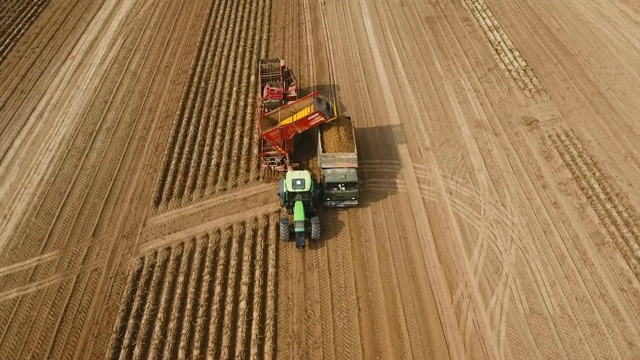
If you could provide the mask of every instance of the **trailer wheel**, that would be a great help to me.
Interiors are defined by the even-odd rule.
[[[315,216],[310,218],[311,226],[311,239],[314,240],[320,240],[321,235],[321,231],[319,217]]]
[[[280,221],[280,240],[286,242],[290,241],[290,235],[288,218],[281,218]]]

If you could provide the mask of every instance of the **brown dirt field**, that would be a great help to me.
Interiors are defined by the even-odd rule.
[[[5,0],[0,3],[0,62],[2,62],[24,33],[47,5],[49,1],[45,0],[30,0],[26,1],[18,0]]]
[[[353,124],[351,120],[343,117],[339,117],[329,123],[321,124],[320,129],[322,133],[322,147],[326,153],[351,153],[356,151],[356,145],[354,135],[352,131]]]
[[[275,311],[267,312],[268,305],[276,295],[273,291],[276,274],[268,275],[275,252],[268,250],[276,245],[268,240],[268,236],[273,234],[277,225],[277,217],[272,214],[232,224],[209,232],[177,241],[172,246],[150,249],[135,261],[129,271],[127,288],[120,303],[122,304],[110,343],[109,358],[148,358],[162,352],[167,358],[243,358],[252,355],[260,358],[273,357],[273,349],[264,345],[272,341]]]
[[[8,1],[0,1],[0,354],[5,358],[272,358],[637,358],[640,353],[640,205],[640,125],[640,73],[636,67],[640,56],[640,6],[628,0],[602,2],[486,0],[436,1],[327,0],[101,1],[78,0]],[[337,95],[339,112],[353,115],[364,185],[359,208],[319,210],[324,238],[299,252],[291,243],[278,243],[277,174],[259,169],[256,127],[257,61],[262,57],[283,57],[299,79],[300,91],[325,90]],[[317,172],[316,151],[296,144],[301,165]],[[314,143],[316,138],[306,133],[298,142]],[[340,150],[352,141],[325,144]]]

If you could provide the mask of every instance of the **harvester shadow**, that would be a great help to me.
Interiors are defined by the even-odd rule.
[[[318,91],[325,95],[332,95],[334,101],[339,114],[341,114],[344,107],[343,103],[340,100],[340,96],[337,95],[340,93],[340,86],[336,84],[320,84],[312,86],[300,88],[298,90],[298,96],[302,97],[311,93],[315,91]]]
[[[367,208],[372,204],[381,202],[400,191],[398,184],[403,182],[399,179],[402,163],[397,146],[406,143],[403,129],[401,125],[383,125],[371,127],[355,127],[359,156],[359,177],[361,185],[360,194],[360,203],[358,207]]]

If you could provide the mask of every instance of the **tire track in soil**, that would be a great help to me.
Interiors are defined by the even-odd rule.
[[[364,264],[362,268],[364,273],[368,274],[365,281],[361,282],[365,285],[366,291],[366,296],[363,300],[368,306],[364,307],[360,317],[365,321],[369,320],[373,323],[367,326],[368,328],[375,329],[373,339],[373,345],[371,345],[372,340],[363,334],[363,356],[367,357],[367,348],[382,358],[391,358],[393,353],[393,346],[388,324],[386,319],[390,319],[384,299],[383,283],[380,264],[378,247],[375,235],[375,226],[376,222],[373,211],[358,211],[356,219],[357,219],[359,233],[352,233],[350,237],[353,239],[362,239],[361,251]]]
[[[8,326],[3,330],[0,345],[6,352],[19,351],[29,351],[25,346],[30,347],[34,343],[26,343],[18,344],[20,337],[9,335],[12,331],[10,326],[18,328],[20,333],[25,333],[25,328],[29,329],[26,333],[36,332],[30,336],[38,337],[42,327],[58,327],[63,316],[46,318],[42,316],[33,317],[34,313],[45,312],[52,307],[51,300],[53,299],[55,290],[61,291],[68,282],[73,282],[73,289],[78,289],[78,278],[84,276],[86,272],[92,271],[98,265],[93,260],[94,252],[86,247],[77,247],[73,251],[66,253],[54,262],[46,263],[29,270],[26,279],[27,285],[4,292],[8,297],[20,296],[14,307],[3,307],[2,318]],[[44,296],[34,297],[29,293],[37,294],[41,289],[46,289]],[[4,343],[7,338],[11,339],[9,343]],[[68,301],[73,293],[68,293]],[[15,346],[20,346],[23,350],[18,350]]]
[[[33,110],[50,84],[62,62],[66,61],[69,53],[75,44],[75,40],[81,37],[83,31],[99,7],[98,3],[92,1],[88,4],[78,5],[81,0],[66,5],[51,4],[41,19],[33,24],[33,28],[23,40],[23,45],[14,49],[16,54],[15,58],[10,57],[0,67],[0,81],[3,91],[0,92],[0,157],[4,161],[0,166],[0,170],[4,169],[6,165],[5,160],[14,158],[7,155],[23,128],[28,124],[28,120]],[[0,171],[0,180],[5,181],[5,171]],[[84,11],[73,11],[80,6],[84,7]]]
[[[61,158],[57,155],[68,143],[69,135],[77,125],[85,120],[84,116],[78,121],[74,123],[75,116],[65,116],[74,110],[81,112],[83,104],[89,103],[92,96],[87,89],[96,90],[104,78],[104,72],[110,65],[115,55],[124,41],[114,37],[119,32],[115,29],[122,25],[124,14],[131,10],[127,3],[120,7],[114,8],[113,2],[108,2],[100,9],[101,21],[108,23],[109,29],[100,29],[96,22],[91,24],[84,37],[73,48],[79,51],[85,51],[94,55],[69,62],[57,73],[53,84],[47,88],[46,92],[37,104],[36,109],[29,115],[32,124],[37,117],[49,117],[54,120],[43,122],[35,122],[36,129],[28,132],[41,139],[35,143],[40,143],[39,151],[19,154],[20,161],[31,162],[20,189],[15,194],[10,205],[14,210],[14,214],[21,214],[27,211],[25,204],[29,204],[37,194],[36,185],[44,181],[44,177],[53,174],[59,166],[53,165]],[[20,220],[17,216],[9,221],[10,227],[14,227]],[[95,46],[98,40],[111,46]],[[106,34],[101,39],[97,33],[101,30]],[[88,91],[81,92],[77,89],[84,89]],[[59,188],[64,192],[65,186]],[[36,223],[41,226],[47,223]],[[24,156],[32,158],[27,160]],[[77,71],[78,75],[72,75]]]
[[[402,250],[403,244],[400,243],[399,239],[408,237],[402,222],[398,222],[405,214],[397,214],[397,205],[393,205],[393,200],[390,200],[391,204],[387,207],[388,211],[382,211],[382,217],[386,223],[386,230],[388,234],[388,244],[390,255],[394,265],[398,287],[397,296],[396,300],[399,304],[401,316],[404,318],[404,333],[407,338],[408,343],[408,347],[411,351],[411,357],[416,358],[424,358],[426,357],[422,350],[423,346],[417,317],[420,316],[413,302],[414,296],[412,293],[410,283],[408,278],[411,273],[406,264],[406,257]]]
[[[376,109],[369,104],[376,104],[370,99],[374,95],[370,93],[363,93],[359,96],[365,100],[368,96],[371,101],[363,101],[361,106],[368,111],[369,116],[365,116],[364,119],[365,125],[371,126],[382,125],[374,123],[370,119],[375,118],[376,111],[381,109]],[[364,18],[364,24],[355,22],[351,19],[347,20],[346,23],[356,24],[365,29],[370,34],[373,30],[368,23],[370,15],[366,4],[362,3],[359,5],[363,8],[359,11],[361,11]],[[377,45],[370,39],[370,44],[373,48],[373,54],[365,55],[367,54],[361,54],[358,50],[357,55],[353,55],[356,59],[361,58],[365,58],[373,56],[376,70],[379,70],[377,62],[378,62],[380,54],[376,54],[376,49]],[[422,194],[423,192],[420,187],[417,183],[417,178],[415,181],[410,179],[416,175],[409,171],[404,179],[407,183],[413,191],[417,194]],[[385,144],[379,143],[371,146],[374,148],[370,150],[372,154],[384,154],[386,149],[392,149],[397,145],[394,143]],[[370,89],[375,88],[381,86],[386,89],[388,85],[385,80],[380,84],[364,84],[357,87],[360,88],[364,88],[368,87]],[[368,74],[364,74],[359,78],[366,82],[375,82],[375,76],[371,76]],[[409,162],[410,163],[410,159],[407,155],[405,150],[405,154],[403,154],[403,163]],[[428,238],[424,234],[417,233],[417,237]],[[377,15],[380,15],[380,10],[376,16],[372,14],[371,19],[377,19]],[[405,168],[412,165],[406,165],[402,168],[404,173],[404,170],[412,170],[411,168],[407,169]],[[406,342],[403,350],[411,351],[410,347],[406,347]],[[419,210],[413,206],[422,206],[412,204],[413,211]],[[383,77],[384,73],[382,74],[378,73],[378,78]],[[390,112],[389,116],[394,119],[394,114]],[[395,107],[389,105],[389,103],[386,103],[388,108]],[[394,140],[396,139],[390,141],[396,141],[400,142],[402,140]],[[351,11],[344,11],[348,14]],[[386,326],[394,326],[390,324]],[[351,10],[356,12],[358,10]],[[435,271],[434,275],[438,273]],[[356,64],[356,70],[358,67]],[[388,122],[384,123],[388,125]],[[427,298],[423,299],[427,301]],[[397,343],[396,341],[391,343]],[[452,341],[453,339],[448,340]],[[387,146],[385,149],[385,145]]]
[[[95,291],[95,285],[97,285],[97,281],[101,278],[100,269],[96,269],[88,275],[87,285],[84,289],[79,287],[80,285],[74,284],[73,293],[73,297],[69,300],[75,303],[77,295],[81,299],[75,310],[69,310],[61,309],[61,319],[65,318],[64,322],[59,325],[60,329],[60,334],[55,341],[61,341],[63,345],[55,343],[53,348],[56,352],[61,351],[66,355],[68,351],[73,352],[76,345],[77,335],[84,327],[84,317],[86,314],[87,306],[92,303],[93,291]],[[84,219],[80,218],[72,219],[73,223],[77,224],[77,228],[72,228],[67,231],[70,238],[77,234],[77,229],[81,232],[88,228],[86,225],[90,224],[85,217]],[[38,266],[34,276],[41,277],[45,275],[51,269],[51,266],[55,266],[55,262],[50,262],[42,266]],[[95,202],[89,202],[86,193],[80,197],[85,200],[82,206],[74,208],[79,210],[76,214],[82,213],[84,217],[90,214],[82,210],[91,205],[95,204]],[[101,257],[108,255],[108,249],[99,245],[83,249],[88,253],[101,249],[104,253]],[[120,172],[120,166],[126,164],[122,162],[122,157],[118,160],[114,161],[118,164],[116,172]],[[104,187],[107,191],[105,198],[110,196],[110,192],[113,182]],[[90,189],[93,185],[94,189],[98,183],[98,178],[88,183]],[[129,137],[122,138],[126,141],[124,148],[128,147],[131,140],[131,132]],[[95,146],[101,147],[103,145],[115,145],[109,140],[106,142]],[[31,323],[30,327],[37,330],[39,323]],[[104,239],[98,238],[92,239],[99,244]],[[140,51],[140,56],[146,59],[147,55]],[[91,213],[91,217],[97,217],[101,214]],[[164,21],[164,17],[158,15],[159,21]],[[152,42],[161,42],[153,36]],[[107,138],[113,139],[113,132],[110,136],[107,132]],[[57,240],[53,239],[55,241],[66,240],[56,236]],[[63,249],[66,247],[71,243],[63,243]],[[71,306],[77,306],[73,303],[66,309],[72,309]],[[69,331],[68,322],[73,324]],[[107,160],[102,159],[100,164]],[[156,30],[153,34],[159,34]],[[41,318],[37,318],[36,321],[40,321]],[[127,153],[126,149],[123,153]],[[109,248],[108,243],[106,247]],[[79,279],[85,279],[84,277]]]
[[[332,272],[332,278],[335,279],[336,286],[333,294],[334,323],[335,327],[334,332],[336,338],[335,342],[337,347],[336,353],[338,358],[361,358],[361,339],[359,327],[359,314],[352,310],[358,308],[357,300],[355,292],[355,281],[352,261],[351,244],[350,240],[346,232],[340,232],[335,241],[327,244],[328,248],[330,265],[332,269],[336,269],[335,276]],[[349,227],[348,219],[344,225],[345,229]]]
[[[91,301],[91,298],[87,298],[83,299],[86,301],[88,299],[88,301]],[[76,223],[82,223],[84,222],[80,222],[76,221]],[[92,275],[93,277],[94,273],[93,271],[91,275]],[[95,289],[92,289],[92,291],[95,291]],[[62,238],[60,237],[55,237],[58,238]],[[74,327],[74,331],[76,330]],[[86,193],[85,196],[86,198]],[[66,246],[65,244],[64,246]]]
[[[22,92],[17,89],[18,86],[35,86],[32,80],[39,78],[42,80],[49,78],[44,75],[46,69],[34,67],[32,62],[36,59],[41,59],[48,65],[53,66],[52,58],[55,52],[50,53],[43,50],[50,44],[54,42],[55,37],[50,34],[61,34],[63,38],[70,35],[62,25],[66,23],[65,21],[70,14],[74,14],[69,7],[65,13],[59,6],[52,6],[47,10],[46,15],[38,21],[29,35],[23,39],[26,46],[16,48],[17,57],[21,58],[25,48],[36,48],[29,59],[31,61],[21,61],[16,64],[15,58],[2,64],[0,68],[0,77],[3,81],[3,88],[7,91],[0,93],[0,108],[7,110],[11,109],[16,112],[20,104],[28,100],[23,97],[16,97],[13,91]],[[0,133],[4,133],[6,128],[10,112],[8,111],[2,115],[0,122]],[[78,21],[78,25],[82,27],[86,26],[85,22]],[[29,71],[35,72],[40,71],[39,75],[34,74]],[[65,50],[69,45],[60,48]],[[13,76],[9,76],[11,72]]]
[[[303,354],[305,358],[319,359],[324,358],[322,354],[323,352],[321,322],[320,318],[321,314],[319,297],[318,260],[317,254],[319,242],[310,242],[308,245],[308,251],[302,252],[304,267],[303,271],[304,307],[304,334],[298,334],[305,337],[304,350]]]
[[[532,238],[540,240],[535,242],[522,241],[521,246],[535,281],[518,281],[522,295],[518,306],[529,308],[534,306],[544,311],[535,310],[528,314],[526,320],[533,324],[529,329],[537,346],[531,348],[542,353],[564,353],[571,357],[592,354],[598,357],[604,354],[611,356],[611,332],[604,325],[601,313],[593,310],[598,297],[602,295],[599,290],[594,289],[590,274],[594,270],[580,254],[584,240],[575,236],[575,231],[566,221],[566,215],[550,195],[544,190],[548,188],[540,166],[542,162],[527,138],[522,136],[521,132],[514,132],[512,136],[512,145],[507,149],[509,158],[530,159],[513,168],[518,178],[525,179],[519,186],[518,190],[526,198],[524,204],[518,204],[520,196],[514,198],[515,205],[528,211],[527,221],[519,221]],[[518,273],[526,273],[525,268],[517,266]],[[554,339],[549,339],[549,331],[553,332]],[[551,314],[548,309],[558,309]],[[539,257],[546,261],[535,261]]]
[[[600,335],[596,335],[594,334],[598,331],[592,330],[590,335],[593,335],[594,338],[602,338],[602,336]],[[546,346],[540,346],[539,349],[547,351],[545,350],[549,349],[549,346],[545,347]],[[575,310],[577,314],[576,313],[576,317],[580,320],[580,312],[579,310]],[[530,158],[532,154],[528,154],[528,156],[524,156],[521,158]],[[564,227],[565,225],[566,229],[570,229],[572,227],[568,226],[565,222]],[[540,339],[540,337],[536,335],[536,341]],[[558,342],[559,344],[559,340],[557,343],[551,345],[551,346],[555,347]],[[560,227],[556,226],[559,230],[563,228],[562,227],[561,225]],[[538,327],[537,331],[538,330],[539,330],[543,327]],[[561,220],[563,215],[564,216],[566,215],[562,214],[561,214]],[[586,272],[582,272],[582,274],[586,274]],[[548,283],[547,279],[546,281],[545,279],[545,283]],[[600,349],[595,348],[599,351],[602,349]],[[549,210],[549,207],[545,208]],[[556,218],[552,220],[556,221]],[[519,141],[522,142],[521,138]],[[585,314],[588,310],[584,312]],[[531,258],[531,255],[528,256]],[[570,289],[574,290],[575,293],[575,289]],[[542,187],[546,189],[544,186]],[[534,329],[535,327],[531,328]],[[603,321],[601,320],[600,320],[598,321]]]
[[[243,162],[237,161],[238,156],[250,152],[246,147],[253,142],[246,141],[249,134],[253,137],[255,118],[255,101],[257,85],[253,65],[257,65],[256,58],[265,51],[267,44],[263,29],[270,16],[271,1],[265,0],[257,2],[226,2],[220,6],[230,13],[238,13],[242,10],[239,16],[222,16],[221,8],[216,8],[215,19],[211,20],[199,47],[197,60],[191,71],[191,81],[183,97],[181,108],[174,121],[169,142],[165,151],[163,168],[157,181],[153,203],[160,211],[181,206],[187,202],[212,195],[235,186],[254,176],[238,178],[238,174],[250,174],[259,172],[257,168],[241,169]]]
[[[141,141],[131,141],[135,133],[141,133],[152,132],[143,127],[149,125],[142,122],[140,126],[145,130],[131,131],[125,147],[128,151],[130,144],[137,144],[131,151],[134,155],[130,157],[124,157],[125,151],[119,161],[116,174],[109,183],[107,194],[99,207],[100,211],[91,229],[91,235],[104,234],[107,229],[117,227],[124,200],[122,195],[126,195],[126,184],[115,180],[124,177],[133,171],[147,149],[149,142]],[[201,9],[195,5],[190,12],[191,16],[183,16],[182,12],[185,8],[181,6],[178,14],[171,24],[169,34],[173,35],[180,32],[191,21],[197,23],[197,12]],[[147,89],[139,111],[136,115],[136,125],[144,113],[153,113],[152,110],[161,111],[162,107],[157,108],[154,102],[156,98],[151,90],[154,86],[150,85]],[[189,41],[183,38],[177,41],[169,35],[164,42],[161,58],[167,59],[179,48]],[[162,67],[158,64],[151,75],[152,82],[161,81],[158,72]],[[164,103],[165,96],[171,93],[162,91],[163,95],[157,101]],[[168,88],[172,82],[170,75],[163,85]],[[184,57],[177,67],[181,65],[189,57]],[[175,67],[171,70],[171,75],[175,74]]]
[[[640,279],[640,231],[636,215],[631,209],[616,193],[599,167],[584,147],[580,141],[570,129],[565,128],[557,132],[548,134],[548,137],[572,175],[578,186],[588,200],[601,222],[630,268],[638,279]]]
[[[602,326],[607,329],[611,340],[622,358],[638,351],[639,326],[637,312],[640,302],[636,301],[640,295],[640,288],[636,285],[637,278],[622,255],[614,238],[609,235],[587,197],[583,193],[573,175],[557,152],[549,137],[556,132],[543,132],[536,133],[535,140],[539,146],[549,151],[544,154],[544,159],[551,164],[555,173],[561,178],[558,182],[561,186],[563,193],[571,197],[568,207],[577,210],[576,215],[583,221],[583,228],[572,228],[568,215],[563,213],[560,219],[573,243],[573,247],[570,251],[575,263],[581,265],[583,279],[593,301],[593,306],[597,308]],[[623,199],[621,204],[628,204],[627,199]],[[624,289],[624,293],[618,293],[620,288]]]
[[[132,86],[148,77],[144,75],[144,70],[136,71],[132,69],[155,69],[157,66],[146,66],[149,55],[156,46],[148,46],[145,51],[135,51],[142,48],[147,31],[151,34],[149,42],[161,47],[165,44],[156,42],[160,27],[169,13],[169,2],[163,9],[156,3],[133,45],[133,50],[128,49],[126,41],[119,52],[123,54],[131,53],[123,65],[114,62],[113,71],[120,71],[119,66],[133,71],[122,70],[113,88],[119,90],[112,92],[106,105],[98,110],[100,120],[89,141],[91,146],[86,147],[73,178],[56,216],[56,220],[49,229],[48,237],[57,232],[56,225],[62,224],[63,233],[57,233],[53,238],[83,238],[88,231],[87,221],[96,221],[97,215],[108,196],[125,157],[133,136],[140,120],[140,115],[130,120],[125,110],[130,106],[140,108],[139,102],[144,102],[148,91],[143,98],[129,96]],[[106,80],[97,91],[91,105],[93,107],[102,89],[110,89],[111,83]],[[89,109],[86,114],[90,119],[97,116]],[[125,82],[125,73],[133,78],[131,82]],[[121,152],[107,151],[114,148],[123,149]],[[78,188],[85,189],[84,192],[73,191]],[[135,77],[130,73],[135,71]],[[177,12],[183,7],[178,7]]]
[[[66,18],[68,17],[78,13],[79,12],[75,12],[69,11],[69,12],[64,14],[64,20],[72,21],[78,19],[70,18]],[[32,248],[36,246],[37,245],[25,245],[25,240],[23,239],[19,242],[21,243],[20,247],[21,249],[28,248]],[[38,212],[40,210],[41,204],[38,204],[35,208],[34,210],[33,207],[31,211],[33,214],[34,217]],[[35,95],[38,91],[45,91],[44,86],[40,86],[42,87],[37,89],[31,89],[31,93]],[[38,229],[47,226],[41,222],[38,222],[32,227]],[[43,187],[47,190],[44,191],[45,195],[42,196],[42,198],[51,190],[50,183],[46,185]],[[41,235],[36,241],[38,244],[42,243],[41,238],[45,235]],[[2,162],[4,163],[0,164],[0,168],[4,167],[6,164],[8,167],[7,162]],[[0,143],[5,144],[9,144],[13,141],[13,137],[12,140],[7,142],[3,141]],[[13,239],[21,238],[21,235],[18,233]],[[10,252],[9,251],[5,251],[4,253],[3,251],[3,256],[8,255],[6,254]],[[16,254],[9,257],[15,259]],[[30,113],[34,110],[30,108],[29,113]],[[63,191],[64,187],[63,187],[58,191]],[[11,244],[7,244],[7,248],[9,248]],[[7,112],[11,110],[9,109],[4,109],[8,111]],[[45,42],[45,46],[49,44]],[[43,54],[39,54],[39,56],[43,56]],[[30,115],[25,115],[23,116],[27,117]],[[58,31],[63,31],[60,29],[58,29]],[[19,254],[21,256],[26,254]],[[32,105],[35,107],[37,104]],[[29,65],[33,67],[33,64]],[[13,124],[16,121],[12,121]],[[23,159],[23,161],[27,162],[27,161]],[[9,232],[9,231],[5,229],[5,231]],[[9,107],[10,105],[5,106]],[[38,123],[38,125],[40,124],[42,123]],[[17,88],[16,90],[13,91],[17,91]],[[13,160],[15,159],[10,159]]]
[[[390,337],[391,353],[398,355],[403,358],[420,358],[416,354],[412,354],[412,350],[409,340],[409,328],[406,322],[406,317],[404,311],[409,310],[403,308],[400,299],[400,292],[407,290],[401,288],[399,271],[397,261],[391,248],[391,237],[396,236],[395,226],[389,228],[385,213],[392,211],[388,204],[384,204],[389,200],[383,200],[382,206],[376,206],[371,210],[372,228],[373,233],[376,234],[376,247],[380,258],[389,259],[388,263],[380,266],[377,270],[380,275],[382,287],[380,294],[381,299],[385,306],[388,318],[386,325]],[[393,289],[396,291],[389,291]]]
[[[277,217],[270,215],[232,224],[223,229],[214,229],[158,250],[151,250],[134,259],[128,277],[127,289],[123,295],[108,354],[110,358],[145,358],[153,354],[162,353],[164,358],[187,358],[206,354],[213,358],[241,358],[256,354],[260,357],[269,358],[273,356],[273,348],[275,305],[275,244],[268,240],[270,236],[275,236]]]
[[[208,5],[198,1],[189,7],[182,3],[175,3],[170,14],[164,16],[166,25],[161,27],[162,31],[155,33],[152,43],[158,44],[150,58],[158,58],[160,62],[146,67],[150,74],[144,79],[151,79],[148,86],[141,85],[145,90],[136,93],[144,94],[142,104],[132,110],[136,119],[148,114],[146,122],[141,122],[140,127],[131,133],[142,134],[135,140],[128,140],[126,153],[132,153],[118,163],[118,171],[109,187],[108,194],[103,201],[97,221],[93,225],[92,233],[102,232],[112,229],[119,229],[117,237],[136,231],[145,213],[144,206],[150,202],[150,194],[145,190],[152,186],[153,179],[144,176],[157,168],[157,151],[148,151],[159,147],[153,143],[167,134],[162,130],[168,114],[173,114],[181,92],[182,74],[186,74],[192,57],[179,55],[183,53],[190,54],[195,48],[197,37],[185,36],[185,32],[198,31],[206,16],[203,12]],[[89,327],[87,338],[94,338],[98,341],[86,341],[77,354],[92,353],[92,358],[106,351],[109,344],[109,338],[99,335],[99,329],[111,325],[117,310],[117,299],[122,291],[126,274],[125,266],[128,262],[128,256],[122,257],[123,251],[117,247],[111,257],[115,263],[108,266],[107,270],[109,274],[117,268],[115,276],[105,277],[100,290],[105,293],[105,297],[99,299],[92,308],[103,310],[90,313],[92,324],[100,322],[102,325]],[[133,206],[129,211],[137,215],[132,218],[123,216],[125,203],[127,207]],[[130,183],[116,182],[115,179],[131,179],[130,175],[133,170],[135,175]],[[135,164],[146,164],[138,169]],[[151,136],[144,138],[145,134],[156,134]],[[172,61],[175,57],[179,57],[179,61]],[[135,145],[129,149],[130,143]]]
[[[89,280],[88,277],[95,280],[100,271],[92,271],[91,273],[85,272],[79,274],[73,287],[70,293],[70,297],[66,303],[65,308],[60,317],[57,328],[53,331],[50,344],[47,351],[45,351],[47,357],[54,358],[60,358],[72,355],[78,342],[79,338],[78,332],[81,331],[82,326],[80,323],[84,321],[83,315],[86,315],[87,308],[86,307],[91,301],[91,297],[84,293],[88,287]],[[94,281],[93,285],[98,285]]]
[[[96,294],[100,280],[102,276],[103,268],[98,268],[91,271],[81,294],[81,301],[75,313],[75,317],[70,317],[72,321],[70,326],[71,328],[70,334],[61,342],[64,346],[62,358],[74,358],[78,348],[81,343],[83,335],[83,330],[86,322],[87,316],[90,310],[95,293]]]
[[[113,139],[121,119],[121,114],[114,119],[109,119],[108,112],[109,105],[116,100],[116,92],[112,92],[107,104],[98,116],[86,110],[82,125],[77,128],[64,156],[64,171],[56,172],[54,179],[60,182],[53,182],[48,186],[60,189],[62,200],[54,194],[48,193],[42,198],[42,202],[38,207],[39,212],[46,215],[54,211],[54,217],[57,221],[41,221],[42,224],[50,223],[49,227],[38,230],[46,232],[46,236],[39,232],[34,233],[26,232],[23,236],[28,236],[31,242],[41,242],[44,250],[47,246],[55,248],[59,242],[74,235],[75,227],[85,225],[84,221],[73,221],[77,216],[91,212],[95,219],[95,206],[90,207],[91,211],[81,211],[102,196],[106,196],[104,188],[110,189],[110,186],[98,186],[98,190],[90,191],[97,177],[104,181],[114,180],[113,175],[108,166],[102,165],[107,153],[106,149]],[[114,85],[102,80],[95,96],[91,99],[91,104],[95,104],[97,95],[103,88],[110,89]],[[116,136],[127,141],[126,148],[131,139],[132,131],[128,135],[123,135],[121,129]],[[90,168],[95,176],[79,177],[85,167]],[[143,35],[143,30],[138,38],[131,38],[133,49],[137,48]],[[123,65],[127,68],[131,64],[135,51],[131,51]],[[53,244],[39,241],[43,237],[55,239]],[[114,79],[116,89],[123,79],[122,75]],[[108,71],[114,71],[113,67],[121,66],[114,61],[108,67]],[[118,168],[122,163],[122,155],[120,161],[112,160],[108,164],[116,163]],[[151,21],[151,17],[142,25],[144,31]],[[95,194],[91,202],[86,198],[90,194]],[[72,146],[75,144],[92,144],[89,146]],[[75,187],[67,184],[79,182]],[[61,183],[67,186],[53,186]],[[132,129],[136,127],[137,117]],[[115,52],[122,53],[121,48]],[[148,52],[142,57],[146,59]],[[111,179],[106,174],[111,174]]]

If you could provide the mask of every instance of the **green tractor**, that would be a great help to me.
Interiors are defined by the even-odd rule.
[[[285,177],[280,180],[279,190],[278,194],[280,198],[280,205],[286,209],[288,216],[280,218],[280,239],[283,241],[290,241],[292,233],[298,249],[304,249],[307,232],[312,240],[320,240],[320,224],[318,216],[316,216],[316,207],[320,200],[320,187],[309,171],[303,170],[291,170],[286,172]],[[292,217],[293,228],[290,227]]]

